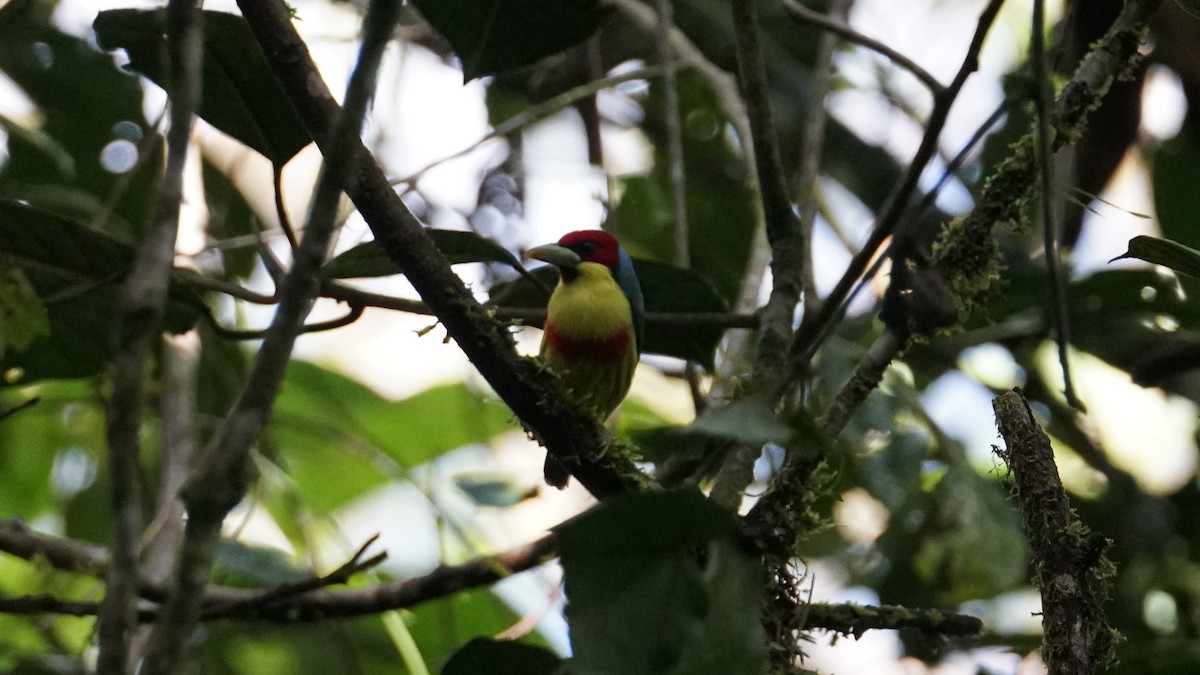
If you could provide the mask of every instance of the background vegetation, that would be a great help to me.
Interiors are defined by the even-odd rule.
[[[934,74],[847,26],[854,2],[413,0],[340,8],[362,25],[353,75],[335,103],[295,30],[317,6],[241,1],[242,16],[175,0],[166,7],[101,11],[87,36],[68,31],[53,1],[13,0],[0,8],[0,67],[26,106],[6,116],[0,199],[0,668],[16,672],[391,673],[742,673],[803,670],[813,640],[896,630],[904,657],[923,664],[1047,663],[1053,672],[1194,672],[1200,666],[1199,485],[1194,478],[1199,313],[1193,300],[1200,185],[1200,20],[1189,3],[1103,0],[1044,8],[1041,2],[941,2],[968,17],[957,49]],[[518,251],[542,240],[525,225],[528,138],[567,118],[603,183],[604,223],[635,256],[650,312],[642,375],[689,395],[684,420],[636,389],[611,433],[566,407],[554,379],[514,348],[539,321],[551,275],[523,270]],[[375,89],[387,85],[387,53],[398,48],[454,64],[486,98],[490,145],[503,148],[472,181],[467,212],[428,189],[432,166],[405,171],[388,153],[388,134],[369,123]],[[426,348],[465,354],[480,376],[395,398],[292,351],[301,333],[345,333],[385,312],[419,315]],[[1140,161],[1155,207],[1144,223],[1164,239],[1135,239],[1128,256],[1165,265],[1077,270],[1072,252],[1104,232],[1105,186]],[[947,127],[976,73],[985,37],[1002,27],[1022,37],[996,113]],[[876,91],[909,130],[909,148],[882,147],[825,103],[848,90]],[[534,481],[540,460],[524,433],[564,461],[598,504],[584,512]],[[1164,139],[1140,125],[1148,80],[1172,81],[1183,121]],[[557,583],[518,585],[553,558],[562,565],[572,658],[564,658],[546,607],[558,599]],[[994,395],[1002,452],[979,453],[955,419],[979,419],[979,391]],[[208,138],[245,145],[270,163],[275,180],[251,186]],[[813,601],[813,569],[861,590],[871,606]],[[286,175],[316,143],[326,165],[313,187]],[[402,485],[409,499],[382,519],[373,504]],[[646,154],[636,171],[621,169],[629,138]],[[1138,464],[1178,466],[1157,481]],[[290,203],[308,203],[302,222],[289,223]],[[874,64],[867,85],[852,57]],[[529,463],[503,459],[515,444]],[[950,142],[946,129],[979,129]],[[860,236],[852,214],[870,214]]]

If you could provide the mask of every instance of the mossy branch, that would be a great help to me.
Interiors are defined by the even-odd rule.
[[[922,632],[946,636],[971,636],[979,634],[983,628],[982,621],[976,617],[938,609],[918,609],[895,605],[870,606],[851,603],[809,603],[800,608],[806,615],[806,628],[819,629],[856,637],[860,637],[868,630],[914,628]]]
[[[965,315],[990,288],[999,275],[994,227],[1001,224],[1017,225],[1023,222],[1029,203],[1038,194],[1038,173],[1035,137],[1032,132],[1010,147],[1012,155],[999,165],[986,182],[976,205],[969,214],[944,226],[933,248],[932,262],[944,275],[958,303],[961,315]],[[1099,107],[1113,82],[1125,75],[1136,62],[1147,22],[1162,0],[1130,0],[1104,37],[1094,45],[1073,76],[1057,97],[1050,118],[1052,152],[1075,143],[1084,131],[1089,113]]]
[[[1074,515],[1056,469],[1050,440],[1036,422],[1027,402],[1018,388],[994,399],[993,404],[999,429],[1007,447],[995,450],[1012,472],[1014,489],[1033,557],[1035,581],[1041,593],[1044,636],[1044,657],[1051,675],[1082,675],[1101,672],[1114,662],[1114,647],[1120,636],[1106,621],[1102,605],[1107,599],[1109,580],[1116,572],[1104,554],[1109,542],[1099,535],[1090,532]]]

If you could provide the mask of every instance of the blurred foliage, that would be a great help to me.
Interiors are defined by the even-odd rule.
[[[699,447],[719,453],[738,443],[756,448],[792,441],[826,457],[830,482],[817,507],[828,524],[799,544],[803,559],[822,559],[883,602],[1000,613],[1004,598],[1029,589],[1028,553],[1000,471],[947,436],[925,410],[924,392],[943,377],[963,375],[968,351],[984,344],[1005,353],[1059,448],[1082,460],[1097,489],[1072,497],[1084,522],[1110,538],[1119,572],[1109,615],[1125,636],[1119,673],[1188,673],[1200,670],[1200,484],[1193,477],[1169,494],[1153,494],[1108,459],[1089,418],[1067,410],[1037,355],[1047,340],[1045,275],[1030,235],[1001,234],[1003,286],[960,332],[916,346],[863,405],[836,444],[814,439],[811,421],[780,426],[766,401],[752,397],[674,427],[647,401],[628,401],[616,431],[658,460]],[[111,537],[104,417],[118,296],[152,206],[164,149],[143,91],[163,82],[161,10],[102,12],[87,39],[57,28],[52,1],[15,0],[0,8],[0,70],[28,100],[31,115],[0,119],[5,141],[0,175],[0,518],[21,518],[37,530],[103,544]],[[607,504],[558,527],[574,659],[561,662],[536,630],[517,643],[489,638],[509,631],[522,617],[488,588],[465,591],[395,614],[431,671],[514,672],[756,672],[766,658],[758,620],[762,572],[731,535],[735,519],[693,491],[650,493]],[[397,529],[426,524],[440,533],[448,561],[475,553],[477,520],[521,510],[534,492],[529,477],[463,464],[517,426],[508,409],[467,383],[444,384],[395,401],[328,367],[298,360],[291,363],[258,459],[259,476],[246,512],[272,521],[283,540],[272,547],[230,537],[221,548],[218,582],[264,588],[310,575],[343,548],[336,522],[389,487],[414,487],[434,510],[457,500],[467,507],[394,514]],[[687,69],[680,73],[690,269],[674,267],[660,78],[621,90],[622,111],[600,108],[600,129],[633,132],[648,143],[647,169],[611,176],[607,222],[636,258],[649,312],[725,312],[737,300],[752,254],[756,210],[736,126],[709,81]],[[492,120],[502,119],[621,64],[655,61],[653,41],[628,18],[592,2],[492,2],[415,2],[430,26],[405,26],[422,44],[458,58],[467,79],[500,72],[485,83]],[[1074,347],[1182,400],[1200,402],[1200,283],[1159,270],[1115,267],[1074,280],[1069,288]],[[368,617],[298,625],[230,621],[204,624],[191,653],[191,673],[394,673],[403,669],[396,623]],[[207,11],[203,119],[282,166],[309,141],[240,18]],[[195,428],[202,444],[221,423],[241,390],[251,350],[220,332],[209,316],[237,326],[244,306],[181,272],[173,281],[165,329],[199,335]],[[1193,271],[1200,158],[1195,100],[1175,138],[1109,150],[1146,154],[1161,240],[1133,240],[1128,255],[1185,272]],[[210,249],[197,263],[209,281],[239,284],[261,274],[259,220],[229,176],[204,160],[200,164]],[[794,179],[805,121],[815,32],[764,6],[764,46],[785,166]],[[0,614],[0,671],[23,673],[80,673],[93,643],[93,618]],[[834,119],[826,136],[822,172],[871,212],[880,208],[903,167],[888,151],[856,136]],[[525,233],[502,243],[468,232],[430,231],[452,262],[486,264],[500,282],[477,289],[505,307],[540,307],[546,295],[528,276],[511,281]],[[829,401],[881,329],[870,312],[848,318],[820,352],[809,391],[815,410]],[[94,600],[104,591],[99,580],[2,555],[0,593]],[[714,65],[735,71],[727,2],[676,1],[677,25]],[[959,175],[970,191],[1028,127],[1028,79],[1016,72],[1006,80],[1008,119]],[[720,367],[722,330],[650,326],[645,351]],[[324,269],[328,279],[395,274],[372,242],[336,257]],[[147,513],[157,501],[161,431],[157,414],[147,414],[142,431]],[[1182,76],[1197,71],[1193,49],[1156,49],[1149,56]],[[880,512],[870,536],[849,528],[838,504],[865,504]],[[906,643],[908,653],[931,661],[983,643]],[[1024,653],[1036,647],[1037,635],[993,632],[982,641]],[[904,225],[914,237],[926,236],[945,215],[929,209]],[[146,373],[155,412],[165,383],[161,361]],[[441,461],[452,467],[443,495],[428,480]],[[384,566],[356,584],[402,576],[413,570]],[[1128,137],[1100,126],[1093,142]],[[519,170],[520,137],[508,139]],[[432,212],[451,212],[452,205],[428,203]],[[981,377],[972,386],[1007,387]]]

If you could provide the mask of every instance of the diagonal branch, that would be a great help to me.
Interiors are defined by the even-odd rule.
[[[420,222],[400,199],[367,149],[355,138],[350,140],[350,168],[344,172],[346,191],[389,258],[401,268],[422,298],[483,376],[547,450],[562,461],[589,491],[601,498],[629,490],[645,480],[630,461],[604,454],[610,440],[602,426],[568,406],[551,374],[542,372],[536,363],[518,356],[506,331],[476,301],[423,230]],[[241,1],[239,5],[273,72],[289,96],[303,122],[324,154],[331,152],[331,128],[339,108],[320,77],[305,46],[289,20],[288,8],[281,0]]]

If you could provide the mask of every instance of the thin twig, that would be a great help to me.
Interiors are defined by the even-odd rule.
[[[183,281],[201,290],[208,290],[217,292],[255,304],[266,305],[276,304],[279,300],[277,292],[271,295],[261,294],[234,283],[210,277],[190,269],[183,268],[175,270],[175,274]]]
[[[0,551],[27,560],[43,560],[58,569],[83,573],[99,577],[104,575],[108,565],[109,557],[108,551],[104,547],[80,540],[45,535],[34,532],[18,519],[0,520]]]
[[[938,140],[945,125],[951,108],[969,77],[978,67],[978,59],[984,40],[1002,5],[1004,0],[990,0],[980,15],[975,32],[962,63],[953,81],[935,100],[921,143],[900,182],[889,197],[873,231],[864,245],[852,259],[845,272],[829,295],[815,318],[804,323],[797,332],[791,348],[791,371],[789,381],[793,381],[803,374],[821,342],[832,329],[842,305],[854,285],[875,257],[880,247],[894,232],[903,214],[925,168],[937,151]]]
[[[647,312],[645,317],[647,325],[666,328],[711,327],[748,329],[758,326],[758,315],[716,312]],[[388,309],[422,315],[436,316],[436,312],[422,301],[396,297],[363,290],[335,282],[326,282],[322,296],[353,304]],[[505,322],[540,327],[544,321],[546,309],[497,306],[486,306],[487,311],[496,319]]]
[[[297,582],[280,585],[265,593],[235,602],[223,604],[206,603],[202,617],[235,615],[250,608],[260,611],[265,608],[329,586],[345,584],[355,575],[378,565],[388,558],[386,551],[381,552],[364,559],[367,549],[379,539],[379,535],[375,534],[362,544],[352,557],[336,569],[327,574]]]
[[[260,329],[235,329],[227,328],[218,321],[211,311],[206,309],[203,314],[207,322],[217,335],[223,338],[233,340],[255,340],[264,339],[270,332],[272,328]],[[351,304],[346,314],[334,319],[304,325],[298,330],[298,334],[304,334],[320,332],[337,329],[351,324],[357,321],[363,314],[365,307],[360,304]]]
[[[1036,153],[1039,171],[1040,195],[1045,261],[1051,299],[1049,312],[1054,326],[1059,359],[1064,381],[1064,394],[1069,406],[1081,411],[1085,409],[1073,386],[1069,361],[1070,328],[1066,284],[1063,273],[1059,242],[1058,224],[1055,215],[1056,194],[1052,191],[1054,153],[1050,141],[1050,109],[1053,98],[1052,88],[1047,67],[1048,59],[1045,44],[1045,13],[1044,0],[1033,0],[1031,51],[1030,57],[1036,90],[1034,96],[1036,123]]]
[[[166,24],[170,80],[171,106],[167,160],[153,217],[125,285],[117,340],[119,349],[113,365],[113,388],[108,407],[106,438],[108,442],[113,514],[112,563],[109,567],[106,588],[99,618],[99,652],[96,672],[115,675],[126,672],[129,659],[130,632],[136,624],[135,601],[139,577],[138,540],[142,524],[140,477],[139,473],[140,435],[146,365],[158,337],[169,288],[183,188],[183,178],[195,110],[199,102],[201,55],[203,40],[198,3],[194,0],[173,0],[168,4]]]
[[[673,230],[673,256],[675,264],[682,268],[690,268],[689,235],[688,229],[682,131],[680,117],[677,70],[673,49],[670,42],[670,36],[674,28],[672,4],[673,0],[657,0],[656,5],[658,13],[658,50],[659,62],[663,69],[663,119],[667,142],[668,172]]]
[[[927,87],[936,98],[943,95],[946,89],[934,76],[911,59],[882,42],[861,33],[846,24],[844,18],[839,19],[833,17],[844,17],[843,13],[830,9],[829,14],[822,14],[803,5],[797,0],[783,0],[783,6],[792,18],[801,23],[812,25],[839,36],[852,43],[865,47],[882,55],[911,73]]]
[[[576,102],[603,90],[629,81],[650,79],[661,75],[663,71],[662,66],[656,65],[616,75],[576,86],[549,99],[525,109],[501,123],[475,142],[463,149],[435,160],[404,177],[389,181],[392,186],[411,185],[432,169],[446,162],[466,155],[488,142],[500,138],[504,138],[563,110]]]
[[[739,92],[738,85],[734,77],[709,60],[699,48],[678,28],[672,27],[670,31],[670,43],[678,60],[708,83],[724,116],[733,124],[739,138],[747,139],[751,138],[749,117]],[[646,4],[637,0],[610,0],[613,7],[649,38],[657,32],[659,20],[654,10]],[[743,150],[753,166],[753,149],[746,143]]]
[[[298,246],[298,240],[291,225],[284,200],[282,175],[284,166],[277,164],[272,167],[273,173],[273,201],[280,227],[284,234],[292,251],[296,250]]]
[[[456,565],[442,565],[425,575],[362,588],[328,589],[312,582],[301,582],[314,587],[301,593],[280,593],[278,589],[262,590],[211,586],[204,593],[202,619],[209,620],[233,618],[283,622],[315,621],[334,616],[344,617],[363,616],[410,607],[468,589],[487,585],[537,566],[552,559],[555,548],[553,535],[547,535],[537,540],[497,554],[485,555]],[[43,560],[57,568],[97,576],[104,575],[107,564],[107,552],[104,548],[82,541],[33,533],[15,520],[0,521],[0,551],[31,561]],[[14,612],[94,615],[99,609],[98,603],[79,603],[40,597],[35,601],[27,599],[25,606],[36,605],[36,610],[22,611],[19,606]],[[160,603],[167,595],[167,588],[143,582],[140,593],[147,600]],[[138,614],[141,621],[158,621],[162,611],[146,608]],[[361,561],[361,553],[341,568],[343,572],[359,568],[371,561]],[[336,582],[343,579],[336,573],[317,578]]]
[[[353,156],[351,139],[357,140],[382,56],[398,16],[400,3],[395,0],[372,0],[363,21],[363,39],[359,57],[347,87],[345,108],[334,125],[332,149],[326,154],[326,164],[318,182],[308,223],[280,292],[279,308],[233,409],[180,492],[189,513],[173,588],[164,609],[164,620],[156,625],[142,670],[147,675],[164,675],[174,672],[199,616],[205,587],[211,572],[223,518],[243,498],[250,479],[250,449],[262,433],[279,389],[297,335],[319,289],[318,274],[330,248],[341,190]]]

